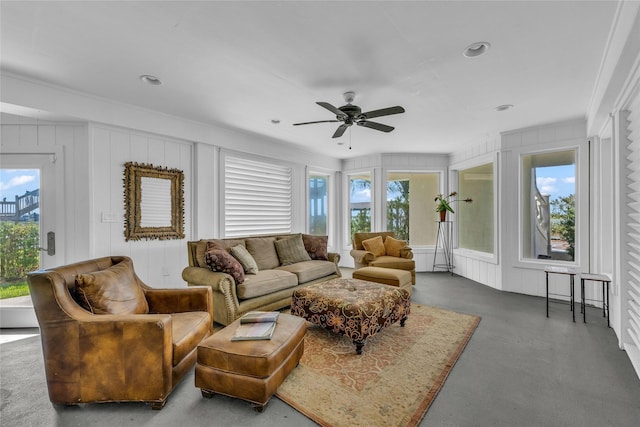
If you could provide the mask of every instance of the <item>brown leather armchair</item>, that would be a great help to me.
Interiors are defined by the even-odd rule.
[[[365,240],[379,236],[382,236],[383,240],[389,236],[395,239],[395,232],[355,232],[352,244],[353,249],[349,252],[354,259],[355,269],[357,269],[369,266],[373,267],[388,268],[411,271],[412,283],[414,286],[416,282],[415,275],[415,262],[413,259],[413,253],[410,247],[405,247],[399,250],[400,257],[385,255],[381,256],[377,256],[373,253],[366,250],[362,243]]]
[[[80,262],[60,267],[32,272],[28,276],[29,287],[40,329],[49,397],[54,404],[76,404],[93,402],[140,401],[150,403],[153,409],[161,409],[170,393],[196,362],[196,346],[213,332],[212,292],[210,287],[192,287],[185,289],[154,289],[143,283],[134,272],[132,260],[128,257],[112,256]],[[141,311],[147,314],[132,314],[118,306],[123,300],[122,295],[110,294],[108,288],[119,289],[126,286],[139,296],[136,313]],[[102,312],[86,290],[88,284],[102,286],[98,294],[116,304],[106,308],[119,314],[93,314]],[[82,307],[88,303],[90,311]]]

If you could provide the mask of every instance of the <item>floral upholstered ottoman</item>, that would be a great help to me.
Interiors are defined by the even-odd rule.
[[[311,285],[301,289],[297,289],[292,295],[291,314],[301,317],[317,325],[325,328],[335,333],[343,334],[352,340],[356,347],[357,354],[361,354],[367,338],[376,334],[384,328],[398,321],[402,327],[410,311],[410,294],[407,290],[387,285],[351,278],[337,278],[331,280]]]

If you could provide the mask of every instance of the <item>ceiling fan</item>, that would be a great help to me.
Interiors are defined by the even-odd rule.
[[[315,102],[319,105],[330,111],[336,115],[336,120],[326,120],[298,123],[292,124],[295,126],[319,123],[338,122],[344,122],[337,129],[333,135],[334,139],[342,136],[347,128],[355,124],[384,132],[391,132],[394,127],[379,123],[370,121],[371,118],[403,113],[405,112],[404,108],[400,106],[390,107],[366,112],[362,113],[361,108],[351,104],[355,97],[355,92],[350,91],[343,94],[347,104],[338,108],[326,102]]]

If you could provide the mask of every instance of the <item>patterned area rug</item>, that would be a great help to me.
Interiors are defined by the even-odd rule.
[[[368,339],[361,355],[356,355],[354,345],[346,337],[334,334],[310,323],[305,340],[305,351],[299,365],[279,388],[276,396],[322,426],[416,426],[424,416],[480,321],[479,317],[416,304],[412,304],[410,313],[404,328],[397,323]]]

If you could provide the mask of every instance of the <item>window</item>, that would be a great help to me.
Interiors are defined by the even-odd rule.
[[[229,237],[258,234],[290,233],[292,229],[292,169],[288,167],[244,159],[225,157],[224,220],[225,237]]]
[[[311,173],[308,179],[308,198],[309,202],[308,209],[308,233],[318,235],[328,235],[327,223],[328,211],[328,191],[329,177],[322,175]]]
[[[367,232],[371,231],[371,175],[367,173],[363,174],[353,175],[349,175],[349,201],[350,223],[350,236],[352,241],[354,232]]]
[[[437,230],[435,207],[433,199],[438,192],[438,173],[389,172],[387,176],[387,190],[386,207],[387,231],[393,231],[398,239],[407,240],[413,245],[435,245]]]
[[[494,178],[493,163],[486,164],[458,171],[458,189],[459,199],[472,198],[472,203],[458,203],[455,208],[459,232],[458,247],[488,253],[494,253]]]
[[[576,199],[576,150],[571,150],[526,155],[522,157],[522,186],[521,191],[523,244],[522,248],[523,258],[538,259],[549,259],[561,261],[574,261],[576,243],[575,239]]]

